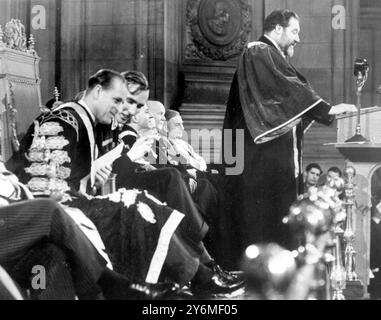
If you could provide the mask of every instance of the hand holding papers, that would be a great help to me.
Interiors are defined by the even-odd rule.
[[[114,161],[120,157],[124,147],[124,143],[120,143],[119,145],[93,162],[91,168],[90,179],[92,187],[93,186],[97,177],[98,180],[103,180],[104,176],[107,175],[107,177],[105,177],[104,181],[106,181],[108,177],[111,172],[111,166]]]

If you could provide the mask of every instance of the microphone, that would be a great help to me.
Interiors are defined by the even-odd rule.
[[[369,64],[367,60],[362,58],[356,58],[354,66],[354,76],[359,77],[357,78],[362,78],[366,76],[370,69]]]

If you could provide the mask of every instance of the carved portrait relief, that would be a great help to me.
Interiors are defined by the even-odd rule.
[[[242,50],[247,42],[249,34],[251,30],[251,11],[247,0],[189,0],[187,4],[187,23],[192,43],[188,45],[188,55],[210,58],[214,60],[226,60],[239,54]]]

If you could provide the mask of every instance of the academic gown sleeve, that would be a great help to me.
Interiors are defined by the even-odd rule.
[[[324,124],[329,124],[335,119],[328,115],[331,106],[323,100],[312,88],[306,79],[274,48],[266,44],[260,42],[246,50],[239,60],[237,71],[237,78],[239,90],[239,96],[245,121],[252,137],[255,143],[262,143],[276,138],[287,132],[301,121],[302,117],[306,117]]]

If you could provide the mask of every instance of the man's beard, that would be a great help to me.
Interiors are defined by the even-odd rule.
[[[285,56],[290,57],[288,58],[292,58],[294,54],[294,52],[295,44],[290,44],[284,51]]]

